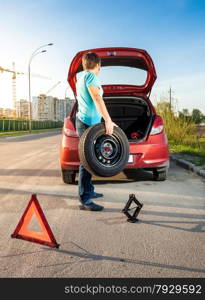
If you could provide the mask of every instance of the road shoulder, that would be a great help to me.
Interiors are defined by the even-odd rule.
[[[202,165],[202,168],[197,166],[194,164],[184,159],[180,158],[175,154],[171,154],[170,157],[171,160],[173,161],[179,166],[183,167],[183,168],[193,172],[200,176],[204,177],[205,179],[205,170]]]

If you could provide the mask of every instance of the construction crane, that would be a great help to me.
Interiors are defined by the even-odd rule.
[[[42,118],[47,118],[48,114],[49,105],[49,101],[46,101],[46,100],[48,93],[49,93],[57,86],[62,82],[60,81],[59,81],[51,87],[47,92],[39,95],[38,98],[38,114],[42,116],[44,117]]]
[[[3,74],[3,72],[8,72],[12,73],[12,97],[13,109],[16,109],[16,75],[27,75],[27,73],[21,72],[16,72],[15,67],[15,62],[13,62],[12,65],[12,70],[8,69],[6,69],[0,66],[0,70]],[[31,76],[36,77],[42,78],[44,79],[48,79],[50,80],[51,78],[37,74],[33,74],[35,73],[31,74]]]
[[[39,95],[40,98],[45,100],[48,94],[49,93],[58,85],[62,82],[60,81],[59,81],[54,85],[45,93]]]
[[[47,91],[45,95],[46,95],[50,92],[58,85],[62,82],[60,81],[59,81],[54,85]]]
[[[0,70],[3,74],[3,72],[8,72],[12,73],[12,94],[13,104],[13,108],[16,109],[16,75],[19,74],[17,75],[21,74],[25,74],[22,72],[16,72],[15,69],[15,64],[13,61],[12,66],[13,66],[13,70],[7,69],[4,68],[0,66]]]

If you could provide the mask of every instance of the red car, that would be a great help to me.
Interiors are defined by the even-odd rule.
[[[120,47],[114,47],[110,48],[100,48],[81,51],[76,54],[71,63],[68,74],[68,81],[76,97],[76,85],[77,77],[83,69],[82,66],[82,57],[85,52],[96,52],[101,58],[101,73],[103,69],[110,70],[116,67],[142,70],[147,73],[143,84],[138,85],[132,84],[106,84],[102,86],[104,92],[103,97],[107,108],[112,119],[125,133],[128,139],[130,147],[130,154],[128,162],[124,169],[145,169],[153,172],[153,178],[156,180],[165,180],[167,176],[167,171],[169,167],[169,153],[168,142],[164,127],[162,116],[156,114],[156,111],[149,98],[152,87],[157,77],[154,65],[152,60],[148,53],[144,50],[134,48]],[[60,161],[62,172],[63,181],[66,183],[74,183],[79,166],[78,145],[79,139],[76,133],[75,126],[75,119],[77,108],[77,100],[69,116],[64,121],[64,126],[62,132],[62,140],[60,148]],[[127,76],[124,80],[127,81]]]

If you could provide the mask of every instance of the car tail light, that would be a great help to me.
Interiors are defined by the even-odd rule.
[[[73,137],[77,137],[76,131],[75,130],[67,129],[69,128],[64,128],[64,132],[66,136]]]
[[[66,136],[71,137],[78,137],[78,136],[74,127],[73,124],[70,119],[67,119],[64,124],[63,130]]]
[[[164,128],[163,120],[161,116],[157,115],[155,118],[154,122],[152,126],[152,129],[151,130],[150,135],[154,135],[158,134],[162,132]]]

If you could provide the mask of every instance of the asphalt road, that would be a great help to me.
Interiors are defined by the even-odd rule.
[[[104,198],[97,201],[105,206],[105,210],[101,212],[90,212],[78,210],[77,185],[66,185],[62,182],[59,161],[59,148],[61,137],[59,133],[52,132],[28,136],[0,138],[0,277],[205,277],[205,182],[202,178],[171,163],[167,181],[163,182],[152,181],[151,173],[137,170],[135,177],[130,173],[127,178],[124,173],[112,178],[95,178],[96,191],[104,193]],[[23,213],[32,193],[36,193],[42,208],[57,240],[61,245],[59,249],[55,249],[10,237]],[[137,223],[128,223],[125,216],[121,211],[128,199],[131,192],[144,204]],[[38,229],[34,219],[31,225],[33,229]]]

